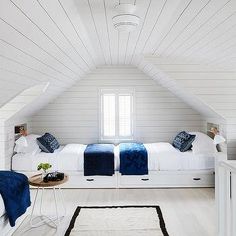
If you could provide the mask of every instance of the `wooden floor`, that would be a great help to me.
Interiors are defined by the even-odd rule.
[[[14,236],[40,236],[63,235],[68,225],[76,206],[81,205],[91,206],[98,205],[159,205],[161,208],[168,232],[170,236],[215,236],[215,216],[214,189],[206,188],[198,189],[82,189],[67,189],[63,191],[66,202],[67,214],[57,231],[49,226],[42,226],[38,228],[30,229],[29,218],[28,216],[16,231],[15,230]],[[53,208],[52,195],[47,189],[44,205],[47,213],[51,212]],[[31,193],[31,198],[33,199],[35,193],[35,189]],[[27,214],[31,214],[29,210]]]

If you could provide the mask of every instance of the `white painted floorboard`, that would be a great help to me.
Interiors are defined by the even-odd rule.
[[[198,189],[64,189],[63,191],[66,203],[67,215],[63,220],[58,231],[47,226],[42,226],[38,228],[30,229],[29,217],[25,219],[21,226],[15,232],[12,236],[40,236],[63,235],[69,224],[72,215],[77,205],[87,206],[102,205],[159,205],[161,208],[168,232],[170,236],[216,236],[215,214],[214,189],[206,188]],[[45,211],[49,213],[53,208],[52,193],[51,195],[48,190],[45,195]],[[31,190],[31,195],[32,201],[35,194],[35,190]]]

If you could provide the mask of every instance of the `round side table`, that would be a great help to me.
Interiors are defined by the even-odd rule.
[[[28,179],[29,185],[36,187],[37,189],[33,204],[33,206],[30,218],[30,223],[31,227],[38,227],[42,225],[50,222],[54,224],[55,228],[59,227],[60,221],[65,215],[66,213],[65,203],[64,205],[64,199],[60,186],[61,185],[68,181],[68,175],[64,174],[64,179],[60,181],[55,181],[43,182],[41,173],[33,176]],[[53,193],[55,208],[55,217],[53,217],[53,218],[43,214],[42,210],[44,191],[47,187],[47,189],[52,189]],[[40,209],[39,213],[41,215],[34,217],[33,216],[35,210],[35,207],[38,197],[39,190],[41,190]],[[37,218],[41,218],[41,220],[35,224],[32,222]],[[63,210],[63,214],[59,214],[59,207],[60,206],[61,206]],[[59,200],[61,204],[59,205]]]

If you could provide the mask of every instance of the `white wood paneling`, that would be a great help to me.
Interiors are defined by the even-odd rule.
[[[23,117],[19,118],[14,118],[14,119],[3,122],[0,122],[0,167],[1,171],[3,169],[10,169],[11,167],[11,157],[13,153],[13,151],[15,139],[14,126],[22,124],[27,123],[27,128],[29,133],[31,130],[29,122],[29,118]]]
[[[8,83],[4,85],[4,89],[9,90],[9,96],[1,96],[0,101],[0,106],[4,105],[12,97],[23,90],[32,86],[40,82],[51,82],[52,86],[56,88],[57,91],[65,89],[71,85],[76,80],[95,67],[96,61],[96,56],[79,16],[75,14],[75,7],[73,3],[65,3],[58,1],[38,1],[40,0],[30,1],[5,0],[0,2],[0,45],[1,77],[3,81],[7,80]],[[51,97],[49,96],[44,99],[49,101]],[[23,86],[14,87],[16,83]]]
[[[107,64],[114,63],[126,64],[132,62],[135,57],[141,54],[153,54],[175,58],[179,56],[189,60],[196,60],[200,63],[202,59],[209,62],[214,58],[221,61],[221,55],[229,45],[230,41],[234,42],[232,30],[235,30],[234,26],[236,5],[235,1],[225,0],[180,0],[176,1],[170,0],[143,0],[135,1],[137,8],[136,14],[141,18],[140,26],[135,31],[128,33],[123,32],[117,33],[112,26],[112,16],[115,16],[114,6],[120,2],[113,0],[112,1],[102,0],[97,1],[91,0],[78,1],[78,11],[84,24],[87,29],[88,33],[97,44],[98,51]],[[228,41],[221,44],[216,48],[210,42],[218,39],[223,33]],[[199,53],[199,49],[204,50],[210,50],[212,54]],[[227,58],[232,57],[232,53],[226,56]]]
[[[81,0],[77,1],[67,0],[54,0],[50,1],[42,0],[2,0],[0,10],[0,42],[1,72],[23,83],[29,87],[38,81],[52,81],[57,87],[65,88],[70,83],[89,72],[99,64],[126,64],[133,63],[142,54],[151,54],[166,56],[172,60],[180,55],[189,61],[194,60],[203,60],[207,63],[214,61],[224,60],[226,65],[233,65],[234,61],[229,59],[235,57],[234,50],[231,50],[234,44],[235,1],[225,0],[156,0],[147,0],[129,1],[136,4],[137,8],[136,14],[141,18],[140,25],[137,30],[129,33],[125,32],[117,32],[112,25],[112,17],[115,13],[114,6],[120,2],[115,0],[110,1],[106,0]],[[5,98],[1,97],[0,104],[4,104],[11,96]],[[5,88],[10,89],[15,86],[13,82]],[[25,77],[24,82],[20,81],[21,76]]]
[[[0,169],[9,169],[10,167],[11,157],[13,153],[14,141],[14,126],[18,124],[27,123],[28,125],[28,131],[30,132],[29,118],[34,112],[38,110],[44,106],[48,103],[48,99],[54,99],[57,95],[63,91],[61,89],[57,90],[49,84],[47,87],[45,83],[37,85],[25,90],[12,99],[6,104],[0,108],[0,153],[1,151],[0,158]]]
[[[178,131],[185,130],[197,130],[204,131],[205,126],[203,119],[199,114],[184,103],[167,90],[162,87],[143,73],[134,67],[124,66],[119,67],[101,67],[69,89],[62,94],[53,102],[52,102],[33,117],[31,125],[33,132],[38,133],[51,132],[59,139],[61,143],[77,142],[84,143],[95,142],[99,141],[99,99],[98,94],[101,87],[113,88],[129,86],[135,89],[135,139],[139,141],[148,142],[167,141],[171,141]]]
[[[20,111],[17,115],[24,116],[32,114],[64,91],[68,91],[54,103],[44,109],[41,113],[51,117],[53,111],[57,114],[62,114],[61,106],[67,114],[77,104],[82,109],[87,108],[87,114],[93,115],[96,108],[96,98],[92,93],[97,93],[97,77],[103,86],[120,86],[125,75],[127,86],[133,86],[133,80],[138,95],[137,100],[139,104],[137,114],[142,115],[141,109],[149,112],[151,123],[155,121],[155,117],[165,115],[170,119],[171,115],[176,115],[181,111],[184,118],[189,120],[189,115],[195,115],[183,103],[174,100],[176,96],[207,117],[224,118],[231,123],[226,130],[230,141],[229,152],[236,155],[236,136],[232,125],[236,124],[235,87],[235,75],[236,57],[235,42],[236,30],[235,23],[236,1],[232,0],[133,0],[126,1],[105,0],[2,0],[0,6],[0,84],[1,88],[0,103],[0,108],[24,90],[39,83],[50,82],[50,88],[45,95]],[[114,5],[126,2],[134,3],[137,7],[137,14],[141,19],[137,30],[129,33],[116,31],[113,26]],[[104,64],[111,65],[119,65],[130,64],[135,65],[163,86],[154,86],[156,82],[149,80],[138,73],[135,67],[120,71],[117,76],[112,67],[104,73],[101,69],[93,71],[96,67]],[[148,63],[142,56],[152,54],[159,63]],[[23,97],[15,103],[10,105],[8,110],[15,110],[26,99]],[[89,74],[86,80],[81,80],[81,86],[75,86],[68,90],[76,81]],[[1,111],[2,120],[9,116],[9,111]],[[138,122],[143,125],[145,121],[140,118]],[[164,62],[160,62],[159,58],[165,58]],[[155,137],[155,132],[149,136]],[[149,117],[142,117],[148,121]],[[212,65],[211,70],[207,65]],[[148,139],[148,133],[144,135]]]
[[[236,84],[235,83],[235,71],[231,70],[232,71],[225,70],[224,68],[208,66],[204,66],[197,64],[175,64],[163,62],[161,59],[157,59],[149,58],[150,62],[153,63],[155,67],[160,69],[165,72],[168,78],[173,80],[183,89],[188,91],[193,94],[205,104],[206,104],[215,112],[222,117],[222,119],[210,118],[215,116],[208,116],[207,120],[211,122],[219,124],[222,126],[221,129],[222,135],[227,138],[227,151],[229,159],[235,159],[236,151],[236,114],[235,91]]]
[[[224,118],[216,112],[210,105],[206,103],[201,99],[183,86],[179,85],[175,78],[171,77],[163,67],[164,66],[169,65],[173,65],[173,67],[171,71],[172,72],[176,70],[177,67],[180,71],[181,69],[182,68],[187,68],[187,66],[185,67],[184,64],[164,64],[160,63],[160,65],[154,63],[158,62],[162,60],[154,57],[146,57],[148,58],[141,57],[140,60],[136,60],[136,62],[135,62],[140,70],[141,70],[159,83],[164,87],[171,91],[171,92],[184,101],[189,105],[194,108],[202,114],[207,117]],[[203,67],[203,71],[205,71],[208,69]],[[189,66],[192,67],[191,63]]]
[[[133,63],[140,54],[154,54],[168,57],[172,60],[180,56],[189,61],[194,60],[207,63],[218,62],[233,66],[236,62],[233,58],[235,57],[234,43],[235,29],[234,25],[236,5],[235,1],[225,0],[147,0],[129,1],[136,4],[137,10],[136,14],[141,18],[140,25],[137,30],[129,33],[125,32],[118,32],[113,28],[112,17],[115,13],[114,6],[120,1],[96,0],[81,0],[77,1],[67,0],[54,0],[50,1],[42,0],[2,0],[0,10],[0,42],[1,70],[3,74],[8,73],[10,77],[14,77],[16,81],[20,80],[19,76],[25,76],[24,83],[29,87],[37,81],[51,81],[58,87],[66,88],[68,81],[72,82],[93,69],[99,64],[126,64]],[[1,97],[0,104],[4,104],[8,99]],[[14,87],[14,83],[4,87],[9,89]]]

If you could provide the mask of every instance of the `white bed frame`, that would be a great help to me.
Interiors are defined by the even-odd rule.
[[[193,187],[214,187],[215,183],[214,173],[214,169],[209,170],[185,171],[149,171],[149,175],[133,175],[129,176],[125,175],[121,175],[117,170],[113,176],[84,176],[82,172],[66,172],[69,176],[69,181],[62,186],[62,188],[170,188]],[[37,174],[34,172],[24,172],[28,177]]]

